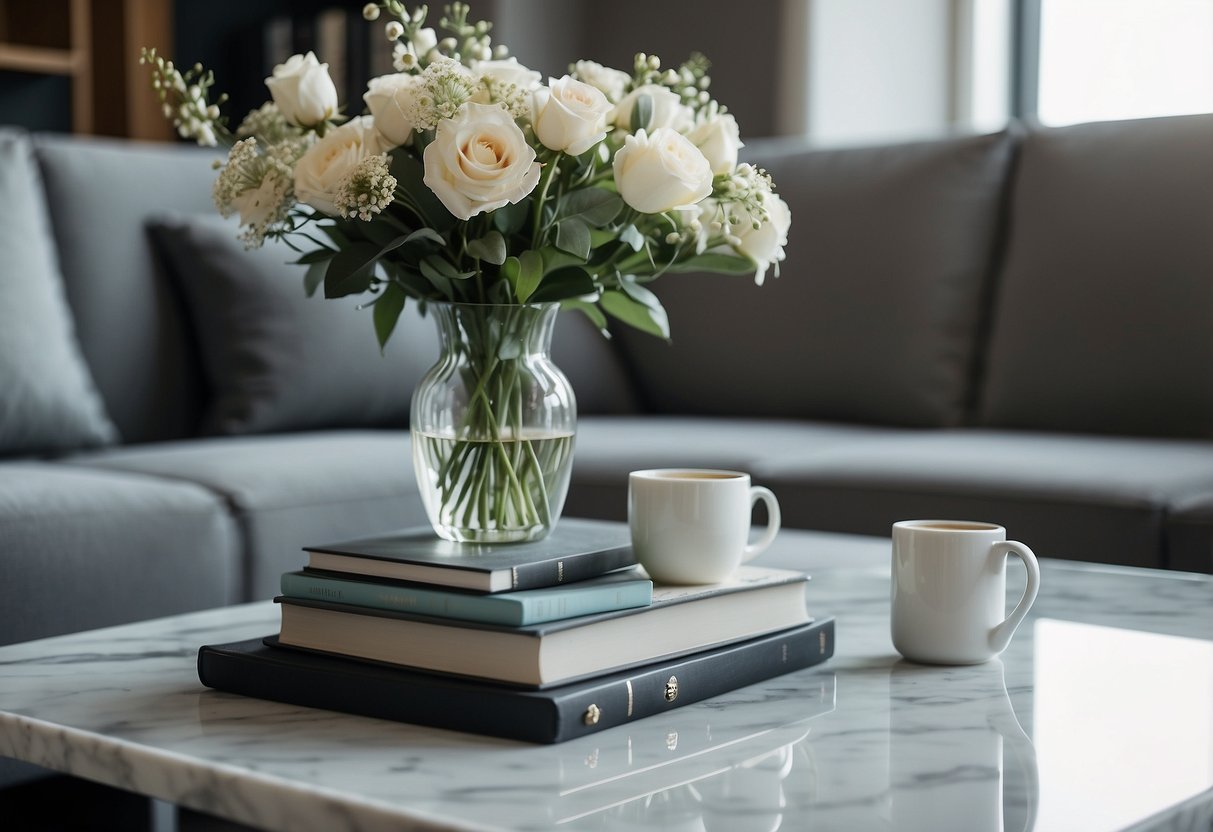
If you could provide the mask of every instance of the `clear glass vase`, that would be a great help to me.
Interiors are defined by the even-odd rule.
[[[551,362],[550,345],[559,304],[507,305],[432,303],[427,305],[437,324],[442,355],[418,384],[412,397],[410,422],[415,473],[430,522],[440,537],[459,542],[497,543],[533,540],[546,536],[557,523],[567,492],[573,457],[576,420],[575,396],[566,376]]]

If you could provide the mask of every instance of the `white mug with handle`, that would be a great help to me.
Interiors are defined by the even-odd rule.
[[[661,583],[685,585],[718,583],[725,580],[742,564],[756,557],[772,543],[780,528],[781,516],[777,499],[768,488],[751,485],[751,477],[744,472],[710,469],[651,469],[631,472],[629,476],[628,511],[632,542],[636,558],[653,580]],[[748,543],[754,505],[760,500],[766,504],[769,524],[756,542]]]
[[[1006,540],[1006,529],[996,524],[966,521],[916,520],[894,523],[892,533],[891,632],[895,648],[907,659],[921,663],[959,665],[986,662],[1006,649],[1016,629],[1037,597],[1040,579],[1039,564],[1033,552],[1023,543]],[[1027,570],[1027,584],[1023,595],[1008,617],[1006,613],[1006,562],[1008,554],[1019,557]]]

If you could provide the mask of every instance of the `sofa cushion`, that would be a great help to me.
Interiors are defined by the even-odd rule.
[[[233,521],[219,497],[196,485],[136,474],[80,468],[66,463],[0,462],[0,643],[10,643],[234,603],[237,599],[239,543]]]
[[[1172,569],[1206,573],[1213,573],[1213,488],[1185,495],[1174,500],[1168,508],[1165,524],[1167,555],[1167,566]]]
[[[237,237],[237,224],[214,215],[169,215],[148,223],[164,251],[187,304],[211,390],[204,431],[225,435],[338,427],[407,427],[412,388],[439,355],[433,324],[420,318],[413,303],[407,306],[384,352],[380,352],[369,310],[358,308],[368,299],[356,296],[337,299],[306,296],[303,281],[307,267],[291,263],[299,255],[284,243],[272,240],[250,252]]]
[[[413,473],[409,435],[403,431],[335,431],[267,436],[219,437],[108,450],[75,458],[81,464],[200,484],[224,497],[239,523],[244,543],[243,578],[250,589],[243,600],[269,598],[278,593],[280,574],[303,565],[302,546],[427,523]]]
[[[1103,123],[1034,131],[1024,141],[1014,195],[1010,237],[996,297],[987,378],[980,418],[982,425],[1049,430],[1186,437],[1213,437],[1213,243],[1213,115]]]
[[[761,461],[753,472],[777,492],[788,496],[787,520],[790,525],[834,531],[887,535],[893,521],[917,518],[967,519],[999,523],[1043,556],[1151,567],[1164,566],[1162,521],[1165,509],[1177,496],[1213,488],[1213,444],[1192,441],[1100,437],[973,430],[948,430],[879,437],[863,443],[845,443],[831,449]]]
[[[37,166],[28,137],[16,131],[2,130],[0,138],[0,296],[0,456],[63,451],[115,442],[117,436],[82,356],[64,291]]]
[[[959,424],[970,404],[979,332],[1014,139],[1004,134],[882,147],[823,151],[789,141],[752,143],[746,159],[767,169],[793,212],[786,259],[778,280],[769,273],[761,289],[748,276],[666,275],[652,286],[669,313],[673,344],[620,329],[620,339],[648,403],[660,412],[714,414],[853,421],[884,425],[937,426]]]
[[[66,136],[44,135],[35,137],[35,149],[43,175],[68,296],[83,350],[108,411],[125,441],[135,442],[189,435],[196,431],[200,399],[200,373],[181,305],[154,256],[143,220],[166,209],[201,212],[211,210],[214,151],[185,146]]]
[[[899,431],[883,428],[769,419],[719,418],[658,416],[652,417],[590,417],[579,421],[570,490],[565,509],[566,514],[616,520],[627,520],[628,472],[646,468],[673,467],[721,468],[752,472],[759,463],[793,454],[815,453],[848,443],[866,441],[873,437],[896,435]]]

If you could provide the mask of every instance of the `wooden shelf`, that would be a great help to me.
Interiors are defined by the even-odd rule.
[[[77,54],[70,50],[9,43],[0,43],[0,69],[5,69],[35,73],[69,75],[74,74],[81,62]]]

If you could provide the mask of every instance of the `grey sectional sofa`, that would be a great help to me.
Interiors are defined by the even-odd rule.
[[[671,315],[673,343],[621,330],[608,342],[577,316],[559,322],[555,352],[578,392],[581,418],[568,514],[623,518],[628,470],[665,465],[743,468],[778,492],[788,526],[883,535],[897,518],[936,516],[997,520],[1045,556],[1213,572],[1213,116],[1198,116],[962,137],[884,147],[814,152],[790,140],[754,142],[745,153],[771,171],[795,218],[783,274],[759,289],[747,277],[665,276],[655,287]],[[0,140],[0,644],[273,595],[281,572],[299,566],[303,544],[425,522],[413,482],[406,429],[409,390],[435,355],[432,322],[406,318],[385,357],[379,357],[366,311],[305,296],[281,249],[244,253],[210,208],[211,153],[194,149],[4,131]]]

